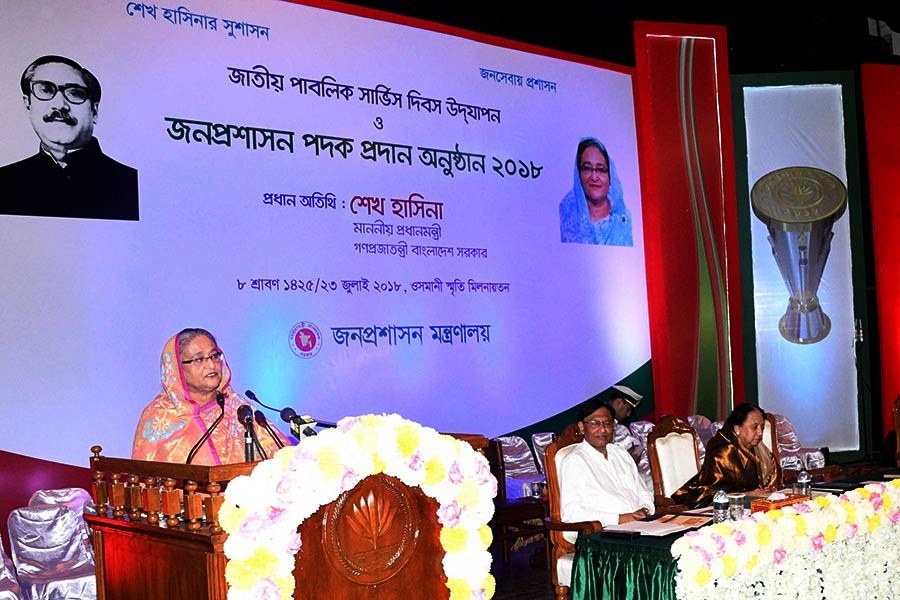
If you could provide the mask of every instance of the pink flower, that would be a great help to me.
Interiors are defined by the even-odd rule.
[[[438,509],[437,514],[439,522],[445,527],[454,527],[459,524],[460,510],[456,501],[453,502]]]
[[[787,554],[786,550],[780,547],[774,550],[773,556],[775,564],[779,564],[783,561]]]
[[[359,417],[353,416],[355,417],[346,417],[340,420],[337,425],[339,430],[345,433],[355,426],[360,421]]]
[[[409,460],[407,467],[413,471],[420,471],[424,466],[424,461],[421,452],[417,449],[412,455]]]
[[[900,523],[900,509],[899,509],[892,511],[890,514],[890,519],[891,523],[896,525],[896,524]]]
[[[733,536],[735,541],[736,545],[741,546],[746,542],[746,538],[745,534],[741,531],[736,531]]]
[[[706,567],[709,568],[712,562],[712,557],[709,552],[705,549],[699,546],[694,546],[694,549],[701,559]]]
[[[826,542],[823,534],[819,532],[811,541],[814,549],[820,551],[824,548]]]
[[[261,600],[280,600],[281,598],[280,588],[271,577],[267,577],[258,581],[253,591],[254,597]]]
[[[883,499],[881,494],[877,493],[872,493],[869,499],[873,505],[873,509],[876,511],[880,510],[883,506]]]
[[[839,500],[844,501],[844,502],[849,501],[849,499],[846,493],[843,493],[838,496]]]
[[[798,513],[805,514],[811,512],[811,507],[805,502],[794,504],[793,507]]]
[[[299,531],[295,531],[292,535],[288,548],[291,554],[296,554],[301,549],[302,545],[302,539]]]
[[[454,461],[451,466],[448,472],[448,479],[451,483],[459,485],[463,481],[464,477],[459,465],[458,461]]]
[[[713,539],[716,545],[716,556],[719,557],[723,556],[725,553],[725,542],[723,538],[718,535],[712,535]]]
[[[344,473],[341,480],[341,491],[347,491],[353,489],[361,480],[359,473],[357,473],[354,469],[345,467]]]
[[[855,523],[851,523],[848,528],[848,534],[846,538],[851,539],[855,537],[858,531],[858,525]]]
[[[492,477],[490,470],[489,464],[483,456],[479,455],[476,458],[477,461],[476,466],[476,479],[480,485],[483,485],[489,481]]]

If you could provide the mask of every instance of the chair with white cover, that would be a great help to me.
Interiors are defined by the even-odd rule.
[[[551,544],[551,577],[557,600],[567,600],[571,580],[575,549],[574,542],[578,534],[587,534],[602,530],[600,521],[566,522],[561,521],[561,506],[559,473],[562,462],[578,445],[583,439],[583,435],[578,429],[577,424],[571,424],[547,447],[545,454],[545,468],[550,516],[545,519],[545,524],[548,530]]]
[[[696,431],[683,419],[669,415],[660,418],[648,438],[648,451],[653,479],[655,498],[657,507],[671,504],[671,495],[700,470],[699,441]]]
[[[67,505],[40,505],[15,509],[9,514],[8,523],[12,558],[23,598],[27,600],[48,600],[60,598],[72,598],[91,599],[96,598],[95,566],[92,555],[84,544],[83,529],[80,519]]]
[[[505,472],[507,500],[516,500],[532,496],[533,483],[543,483],[544,477],[538,470],[534,455],[524,438],[514,435],[497,437],[500,443]]]
[[[3,548],[2,539],[0,537],[0,600],[19,600],[22,598],[20,589],[13,564]]]
[[[628,427],[632,435],[640,442],[641,448],[641,452],[637,464],[638,471],[641,477],[649,489],[653,488],[652,477],[647,449],[649,433],[653,430],[655,424],[651,421],[642,420],[633,422]]]
[[[544,473],[544,457],[546,448],[553,440],[556,435],[552,432],[540,432],[532,434],[531,438],[539,473]]]
[[[34,491],[28,502],[29,507],[44,505],[61,505],[69,507],[76,515],[81,523],[84,531],[84,539],[89,551],[93,552],[90,540],[90,530],[83,518],[83,513],[96,514],[91,495],[83,488],[73,487],[69,488],[46,489]]]
[[[776,459],[781,466],[783,483],[792,483],[801,470],[806,470],[816,480],[830,481],[842,474],[842,469],[835,465],[826,465],[824,453],[818,448],[803,447],[791,422],[786,416],[772,413],[767,413],[766,433],[763,440],[768,439],[768,430],[771,426],[774,436],[774,445],[777,449]]]

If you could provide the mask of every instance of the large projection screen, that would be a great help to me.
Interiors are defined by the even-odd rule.
[[[394,412],[440,430],[496,435],[553,416],[621,380],[650,360],[638,162],[631,76],[629,70],[489,39],[471,39],[393,22],[285,2],[193,1],[189,5],[124,2],[36,0],[4,3],[0,29],[0,118],[3,122],[0,167],[34,156],[40,147],[18,82],[24,68],[40,56],[61,54],[93,72],[103,88],[93,131],[104,154],[138,171],[139,220],[0,215],[3,284],[0,293],[3,450],[84,465],[90,445],[100,443],[108,456],[128,456],[139,413],[160,389],[158,360],[165,340],[185,326],[206,327],[215,333],[232,370],[234,390],[252,389],[265,403],[330,421],[354,414]],[[621,192],[616,227],[630,229],[605,244],[561,242],[561,201],[580,184],[575,155],[578,141],[593,136],[606,145]],[[0,191],[8,206],[25,206],[48,182],[39,177]]]

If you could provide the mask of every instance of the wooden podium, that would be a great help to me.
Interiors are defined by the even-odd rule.
[[[256,463],[215,466],[185,465],[103,457],[96,445],[91,459],[97,515],[84,514],[93,532],[98,600],[155,600],[173,598],[225,600],[227,591],[223,545],[227,537],[218,524],[218,511],[223,501],[221,494],[231,479],[251,472]],[[294,598],[364,599],[387,598],[449,598],[443,569],[436,501],[392,476],[371,475],[305,520],[300,527],[303,545],[296,557]],[[488,444],[483,436],[455,435],[480,450]]]

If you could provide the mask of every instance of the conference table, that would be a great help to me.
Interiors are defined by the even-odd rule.
[[[673,544],[687,532],[683,531],[663,536],[647,536],[626,537],[623,533],[601,532],[580,536],[577,541],[570,590],[571,600],[635,600],[649,598],[656,600],[676,600],[676,576],[679,571],[677,562],[671,552]],[[874,578],[896,579],[892,575],[900,576],[900,566],[894,558],[900,550],[900,513],[894,513],[889,520],[887,511],[878,534],[871,534],[872,546],[857,551],[855,567],[845,562],[847,555],[835,552],[833,559],[829,559],[829,548],[800,556],[801,560],[834,560],[830,563],[819,562],[820,573],[826,570],[844,577],[848,568],[856,569],[856,577],[872,585]],[[864,484],[853,480],[841,483],[823,483],[817,492],[835,495]],[[794,584],[786,571],[784,576],[770,572],[768,584],[788,588]],[[823,591],[822,597],[845,597],[831,589]],[[892,584],[891,594],[900,594],[900,582]],[[872,552],[872,561],[867,558],[866,552]],[[886,558],[882,555],[884,550],[889,550]],[[818,486],[813,485],[814,493]]]

